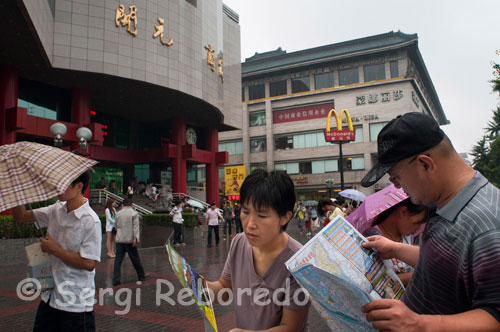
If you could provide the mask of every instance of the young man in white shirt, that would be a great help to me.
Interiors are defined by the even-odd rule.
[[[13,209],[14,220],[18,222],[32,222],[37,221],[40,227],[47,227],[46,238],[40,238],[42,250],[50,255],[52,271],[55,287],[42,292],[41,300],[35,320],[33,331],[95,331],[95,321],[93,309],[95,294],[95,265],[100,262],[102,239],[101,223],[97,215],[90,207],[88,201],[83,195],[89,184],[91,174],[87,171],[81,175],[70,184],[65,193],[59,196],[57,202],[50,206],[28,211],[22,205]]]

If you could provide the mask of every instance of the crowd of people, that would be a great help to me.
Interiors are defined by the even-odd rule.
[[[375,249],[407,286],[401,300],[375,299],[361,308],[375,329],[381,331],[500,331],[500,214],[500,191],[462,159],[434,119],[421,113],[408,113],[393,119],[378,134],[378,162],[361,181],[363,186],[370,187],[386,174],[397,189],[401,187],[409,197],[378,214],[364,232],[368,240],[362,246]],[[309,301],[274,302],[273,292],[280,289],[299,290],[300,286],[283,264],[301,248],[301,244],[286,232],[289,222],[295,217],[301,230],[311,237],[338,216],[345,217],[355,212],[357,203],[326,197],[314,204],[303,202],[297,204],[293,182],[287,174],[281,171],[254,170],[241,185],[241,204],[226,202],[221,213],[214,202],[204,214],[208,230],[208,247],[212,247],[212,233],[215,233],[215,246],[219,245],[219,224],[223,223],[223,239],[232,243],[220,278],[207,283],[217,300],[226,299],[228,290],[249,289],[253,291],[268,290],[258,297],[265,305],[255,305],[250,295],[233,302],[236,318],[234,331],[308,331]],[[34,324],[34,331],[49,331],[61,329],[67,331],[95,331],[93,302],[77,302],[68,307],[69,297],[56,286],[66,281],[73,281],[72,291],[77,294],[85,290],[88,296],[95,297],[95,268],[101,258],[101,227],[99,219],[83,195],[89,183],[88,171],[75,179],[58,201],[50,206],[28,211],[22,205],[13,209],[14,219],[19,222],[37,222],[42,227],[48,227],[46,236],[40,239],[42,250],[50,254],[55,288],[43,291]],[[129,256],[140,280],[147,279],[137,250],[139,217],[130,199],[126,199],[121,210],[116,211],[113,200],[107,202],[106,217],[107,255],[115,259],[113,285],[120,285],[120,268],[126,252]],[[174,245],[184,245],[182,230],[182,211],[189,206],[180,200],[175,202],[171,212],[174,223]],[[412,236],[418,229],[423,230],[420,243],[416,245]]]

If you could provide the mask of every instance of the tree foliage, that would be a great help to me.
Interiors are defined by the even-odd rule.
[[[472,166],[487,178],[491,183],[500,188],[500,107],[498,106],[493,112],[493,116],[484,129],[486,133],[473,147],[471,154],[473,158]],[[492,83],[492,90],[500,94],[500,64],[492,63],[493,71],[493,78],[490,82]],[[500,55],[500,51],[496,51],[497,55]]]

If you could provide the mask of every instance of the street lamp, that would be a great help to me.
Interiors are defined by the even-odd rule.
[[[92,131],[89,129],[85,127],[81,127],[76,131],[76,135],[79,140],[79,146],[80,150],[84,150],[85,152],[87,151],[88,143],[92,138]]]
[[[328,189],[328,193],[330,199],[331,197],[331,191],[334,187],[335,182],[334,179],[330,178],[326,180],[325,179],[325,183]]]
[[[49,129],[50,133],[54,136],[54,146],[59,147],[61,147],[63,142],[62,137],[63,136],[65,135],[67,131],[67,126],[62,123],[58,122],[53,124],[52,124]]]

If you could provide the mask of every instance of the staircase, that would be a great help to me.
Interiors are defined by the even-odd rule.
[[[124,197],[118,195],[110,192],[104,189],[90,189],[90,203],[93,209],[99,214],[103,214],[106,207],[106,203],[109,198],[114,200],[119,203],[123,202]],[[154,209],[149,209],[139,203],[136,199],[143,195],[134,195],[133,199],[135,203],[132,206],[141,214],[152,214]],[[151,200],[145,197],[143,198],[147,199],[151,201]]]

